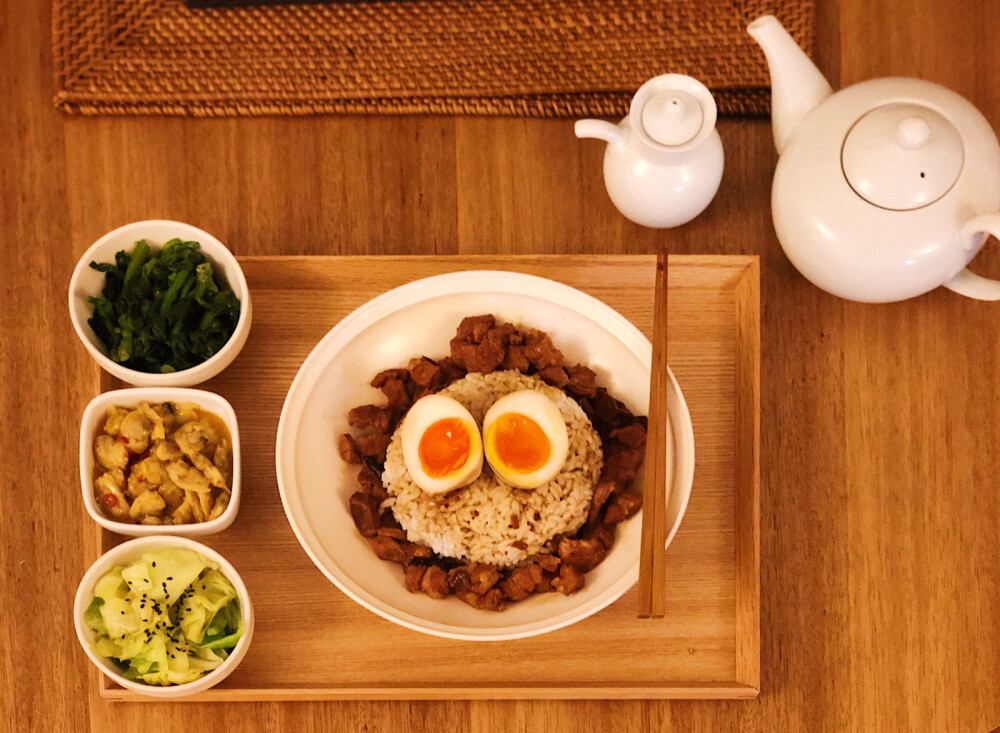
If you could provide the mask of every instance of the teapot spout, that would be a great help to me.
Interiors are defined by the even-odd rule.
[[[832,88],[819,70],[795,42],[778,20],[772,14],[757,19],[748,26],[748,32],[764,51],[770,72],[772,91],[772,129],[776,147],[780,155],[792,132],[806,115],[821,102],[832,94]]]
[[[628,133],[620,126],[606,121],[595,119],[586,119],[576,121],[574,128],[575,135],[579,138],[595,138],[620,147],[624,147]]]

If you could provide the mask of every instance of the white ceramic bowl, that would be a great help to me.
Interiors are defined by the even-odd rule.
[[[229,402],[219,395],[202,390],[185,388],[159,388],[143,387],[110,391],[97,396],[86,406],[81,422],[79,453],[80,477],[84,503],[90,516],[101,526],[115,533],[132,536],[175,535],[202,536],[218,532],[230,526],[238,513],[241,496],[241,456],[238,424],[235,412]],[[143,525],[117,521],[104,514],[98,504],[93,491],[94,454],[93,449],[94,437],[105,419],[106,410],[110,406],[134,407],[143,402],[192,402],[220,417],[229,430],[232,443],[232,474],[230,503],[219,517],[210,521],[181,525]]]
[[[235,359],[245,343],[251,326],[252,310],[249,290],[243,273],[235,257],[217,238],[200,229],[184,223],[165,220],[148,220],[125,225],[108,233],[95,242],[79,260],[71,277],[69,291],[69,310],[75,331],[94,360],[107,372],[129,384],[141,386],[188,386],[198,384],[218,374]],[[206,361],[188,369],[166,374],[147,373],[129,369],[111,360],[87,322],[93,310],[86,297],[100,295],[106,275],[89,267],[90,262],[113,262],[118,250],[131,250],[137,240],[145,239],[153,246],[161,246],[175,237],[200,243],[200,250],[213,265],[215,272],[223,276],[240,301],[241,310],[235,331],[223,348]]]
[[[410,283],[372,300],[341,321],[318,344],[302,366],[287,395],[277,432],[276,463],[279,488],[286,515],[302,546],[320,570],[352,599],[383,617],[411,629],[444,637],[469,640],[498,640],[534,636],[574,623],[614,602],[638,581],[641,514],[622,523],[617,541],[607,558],[588,575],[585,588],[570,597],[555,593],[534,596],[499,613],[477,610],[453,597],[441,601],[406,591],[399,566],[378,559],[355,527],[348,508],[348,498],[357,488],[357,467],[345,464],[334,448],[339,434],[348,431],[347,412],[353,406],[385,400],[381,392],[368,385],[379,370],[404,364],[416,354],[437,358],[448,354],[448,343],[462,317],[491,312],[504,321],[526,324],[549,332],[569,363],[583,363],[597,372],[599,382],[637,414],[647,414],[651,344],[632,323],[602,302],[566,285],[518,273],[481,271],[447,274]],[[694,467],[694,441],[690,416],[679,388],[671,376],[668,400],[674,450],[667,510],[668,542],[675,536],[690,494]]]
[[[254,618],[252,604],[244,583],[234,567],[217,552],[198,542],[180,537],[163,536],[138,538],[123,543],[113,548],[100,557],[85,574],[78,588],[74,603],[74,624],[79,642],[89,658],[104,674],[123,687],[141,694],[158,698],[180,698],[207,690],[227,678],[239,664],[247,652],[254,631]],[[243,616],[244,632],[229,657],[216,669],[189,683],[171,686],[155,686],[125,679],[110,661],[98,655],[92,647],[93,634],[83,620],[84,613],[94,597],[94,589],[99,579],[113,567],[134,561],[147,551],[165,548],[176,548],[194,550],[214,562],[235,588]]]

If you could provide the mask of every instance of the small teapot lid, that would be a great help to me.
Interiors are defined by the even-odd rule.
[[[646,133],[656,142],[668,146],[683,145],[695,137],[701,129],[704,117],[701,106],[691,94],[680,90],[666,90],[657,93],[649,99],[643,107],[641,114],[641,124]]]
[[[633,128],[650,143],[675,152],[695,147],[712,134],[716,123],[717,109],[712,93],[699,81],[691,77],[678,74],[665,74],[647,81],[637,92],[631,102],[629,116]]]
[[[950,121],[929,106],[912,103],[891,103],[876,107],[857,120],[846,136],[841,153],[843,172],[851,188],[862,198],[874,205],[886,209],[901,211],[917,209],[937,201],[949,191],[958,179],[964,163],[964,147],[960,133]]]

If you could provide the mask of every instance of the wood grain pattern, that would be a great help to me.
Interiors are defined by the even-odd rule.
[[[737,591],[736,595],[737,633],[738,641],[736,678],[753,687],[760,687],[760,626],[750,620],[759,617],[760,591],[760,527],[759,478],[751,486],[752,495],[749,502],[738,504],[736,508],[736,534],[749,540],[736,545]],[[760,431],[751,428],[760,415],[760,364],[758,359],[756,368],[740,371],[737,376],[734,410],[737,428],[735,466],[737,476],[759,477],[760,449]],[[759,261],[753,261],[745,270],[735,288],[736,324],[739,331],[736,341],[738,363],[752,363],[749,357],[760,350],[760,322]]]
[[[662,253],[657,255],[654,288],[654,310],[651,336],[652,350],[647,425],[642,517],[638,590],[639,607],[638,618],[664,618],[666,588],[662,581],[665,575],[666,507],[670,489],[667,473],[668,454],[673,452],[672,436],[668,428],[667,388],[668,352],[667,314],[668,302],[668,256]],[[659,492],[656,487],[668,485],[668,492]]]
[[[719,127],[726,153],[726,172],[716,199],[700,217],[677,230],[654,231],[630,224],[610,205],[601,180],[602,144],[574,139],[570,121],[371,117],[237,120],[65,119],[52,109],[49,3],[0,0],[0,219],[5,237],[0,282],[0,405],[6,418],[0,430],[4,498],[0,503],[0,652],[0,729],[15,731],[230,731],[646,731],[986,731],[1000,724],[1000,553],[995,538],[1000,519],[995,482],[1000,469],[994,426],[1000,421],[1000,354],[996,345],[997,304],[975,303],[943,291],[895,306],[856,306],[827,296],[804,281],[786,260],[774,236],[768,199],[776,156],[766,120],[723,120]],[[754,701],[549,701],[248,703],[228,705],[110,703],[99,698],[68,623],[73,591],[85,569],[83,512],[75,483],[75,436],[96,372],[70,330],[64,289],[77,256],[102,233],[134,219],[162,216],[189,221],[218,235],[240,254],[658,253],[758,254],[761,258],[761,440],[760,445],[761,695]],[[1000,3],[980,0],[832,0],[819,3],[818,57],[833,86],[888,74],[922,75],[964,94],[995,126],[1000,124],[1000,49],[993,36],[1000,23]],[[1000,247],[992,241],[972,263],[978,273],[1000,278]],[[68,436],[64,447],[40,459],[27,445],[50,445],[52,436]]]
[[[431,637],[399,627],[368,612],[335,588],[312,564],[293,535],[281,507],[274,469],[275,430],[287,390],[301,363],[326,332],[344,316],[393,285],[445,272],[475,269],[512,270],[558,280],[601,298],[650,336],[653,326],[655,257],[466,257],[243,258],[242,263],[254,300],[255,321],[245,348],[227,371],[204,385],[233,403],[240,422],[244,482],[240,512],[232,528],[203,540],[234,563],[254,599],[256,628],[250,652],[230,678],[193,701],[350,699],[629,698],[742,698],[755,694],[750,681],[759,678],[759,658],[746,655],[758,632],[759,567],[742,574],[736,559],[755,556],[756,526],[736,527],[737,516],[756,516],[757,477],[755,464],[737,465],[738,440],[752,446],[758,439],[759,412],[752,410],[741,416],[731,406],[751,396],[735,395],[737,383],[751,388],[759,363],[755,309],[741,298],[745,282],[755,289],[756,259],[747,257],[675,257],[670,264],[672,367],[691,411],[698,457],[692,496],[684,521],[668,552],[668,569],[659,580],[668,591],[665,620],[636,622],[636,589],[597,615],[565,629],[535,638],[486,645]],[[89,559],[125,539],[93,525]],[[148,701],[100,677],[98,684],[105,699]],[[308,649],[313,662],[305,666],[295,649]],[[121,386],[102,374],[101,389]],[[748,322],[736,324],[737,313]]]

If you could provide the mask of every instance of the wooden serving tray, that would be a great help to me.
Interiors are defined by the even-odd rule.
[[[530,698],[752,698],[759,692],[759,269],[757,257],[673,256],[669,265],[669,359],[692,415],[696,449],[694,486],[685,518],[667,553],[668,598],[665,619],[638,619],[636,590],[581,623],[535,638],[497,642],[463,642],[427,636],[384,620],[349,599],[322,575],[299,545],[286,520],[278,494],[274,464],[275,434],[285,395],[301,363],[324,334],[351,310],[393,287],[433,274],[470,269],[516,270],[561,281],[597,297],[630,319],[648,336],[651,332],[655,258],[646,256],[462,257],[360,257],[242,258],[241,263],[253,296],[254,322],[244,351],[224,373],[203,386],[230,399],[238,415],[243,457],[243,496],[239,515],[230,529],[203,540],[230,560],[242,575],[255,604],[256,630],[247,656],[227,681],[189,700],[451,699]],[[94,669],[101,696],[110,700],[151,700],[120,688]],[[88,551],[90,558],[125,539],[100,530]],[[108,377],[101,377],[100,389],[120,386]]]

